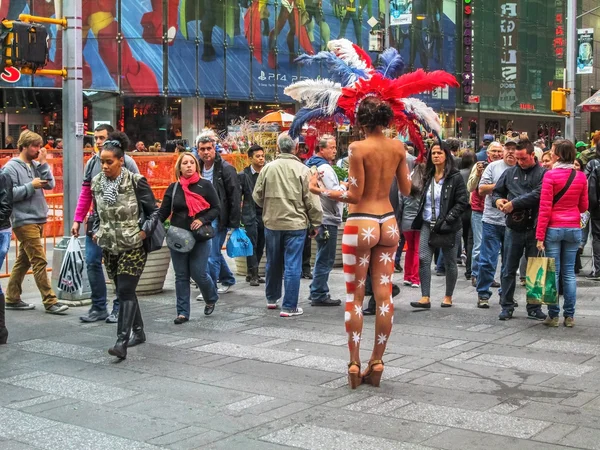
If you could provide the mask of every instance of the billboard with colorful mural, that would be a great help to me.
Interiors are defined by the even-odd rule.
[[[287,101],[282,89],[302,77],[326,76],[326,71],[317,64],[302,67],[292,62],[299,54],[319,52],[330,39],[345,37],[367,49],[371,27],[384,29],[386,0],[82,0],[83,24],[84,87],[91,90],[120,92],[136,96],[197,96],[230,100]],[[455,0],[391,0],[411,4],[409,9],[405,4],[403,11],[413,11],[412,23],[391,27],[391,43],[399,48],[410,67],[443,68],[454,73],[456,32]],[[22,13],[52,17],[61,0],[3,0],[0,4],[0,16],[15,19]],[[56,26],[50,26],[51,44],[49,69],[61,66],[61,33]],[[60,86],[61,79],[23,76],[15,86],[27,87]],[[449,100],[441,93],[440,100]]]

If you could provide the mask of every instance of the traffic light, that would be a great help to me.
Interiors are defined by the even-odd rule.
[[[564,89],[560,88],[551,92],[551,110],[559,114],[568,116],[571,114],[567,110],[567,95],[571,91],[568,89]]]
[[[37,69],[46,66],[48,59],[48,31],[44,25],[19,21],[12,21],[4,20],[1,25],[0,34],[1,57],[0,68],[8,67],[25,68],[35,73]]]

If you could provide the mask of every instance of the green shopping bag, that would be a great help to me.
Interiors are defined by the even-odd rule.
[[[554,305],[558,303],[558,292],[556,282],[556,276],[555,259],[542,256],[528,258],[526,277],[526,298],[528,304],[537,304]]]

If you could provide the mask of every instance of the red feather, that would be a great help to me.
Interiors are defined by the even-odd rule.
[[[368,68],[372,68],[372,61],[370,57],[367,52],[362,49],[362,48],[355,44],[352,44],[353,47],[358,55],[365,63],[367,67]]]
[[[390,87],[392,92],[388,93],[389,97],[402,98],[408,97],[435,89],[435,88],[448,86],[453,87],[459,87],[459,84],[453,75],[441,70],[426,73],[421,69],[417,69],[416,71],[405,74],[393,80]]]

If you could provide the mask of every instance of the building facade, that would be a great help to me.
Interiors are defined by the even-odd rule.
[[[463,85],[461,90],[439,90],[423,97],[440,115],[446,136],[457,135],[475,140],[484,133],[502,133],[509,129],[551,138],[564,129],[564,120],[550,111],[550,91],[561,86],[566,56],[566,0],[267,0],[83,0],[84,120],[88,129],[108,120],[127,132],[133,140],[142,139],[147,143],[184,137],[190,139],[205,125],[224,130],[232,119],[242,116],[255,121],[269,110],[284,109],[294,112],[295,106],[282,90],[296,80],[328,75],[319,64],[301,66],[293,62],[299,54],[319,52],[328,40],[344,36],[368,50],[372,31],[388,29],[384,39],[401,52],[409,71],[420,67],[430,70],[443,69],[456,75]],[[16,84],[1,83],[3,107],[0,111],[5,133],[14,134],[20,124],[38,126],[47,135],[61,135],[61,79],[38,76],[24,76]],[[0,14],[12,19],[23,13],[54,17],[54,3],[43,0],[2,0]],[[50,68],[61,67],[62,32],[51,25]],[[578,101],[587,97],[599,85],[597,69],[593,74],[578,76]],[[578,121],[578,134],[600,127],[596,118],[585,113]],[[598,12],[580,19],[578,26],[598,27]],[[597,6],[596,0],[582,0],[580,12]],[[467,103],[469,95],[480,96],[480,114],[475,104]],[[378,53],[369,52],[374,61]]]

